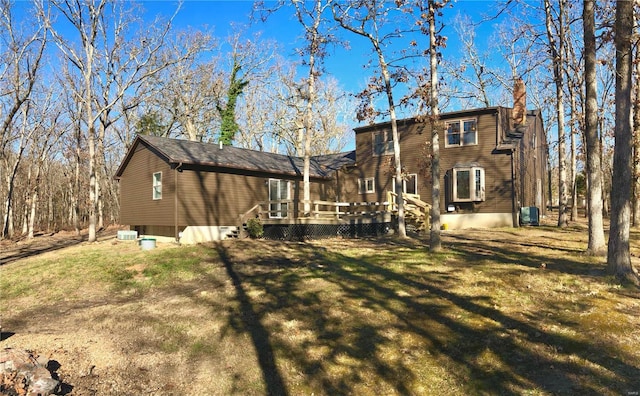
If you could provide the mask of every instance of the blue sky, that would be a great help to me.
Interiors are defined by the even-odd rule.
[[[294,50],[301,43],[301,31],[299,23],[290,12],[283,10],[272,15],[265,23],[257,22],[250,25],[250,17],[253,1],[206,0],[192,1],[188,0],[183,3],[180,11],[175,20],[175,25],[178,29],[189,27],[195,29],[212,28],[214,35],[222,39],[234,32],[232,25],[249,26],[249,32],[262,31],[262,37],[275,40],[284,47],[282,55],[297,60]],[[326,72],[336,78],[347,91],[356,92],[364,86],[370,72],[362,68],[371,55],[370,45],[352,35],[346,35],[352,41],[350,50],[339,48],[334,49],[325,61]],[[479,20],[496,5],[496,1],[469,0],[453,2],[453,7],[444,10],[445,24],[458,13],[467,14],[475,21]],[[158,14],[168,16],[174,11],[178,3],[174,1],[142,1],[150,19]],[[454,57],[459,57],[455,34],[448,26],[442,33],[448,37],[448,43],[445,52]],[[495,21],[480,25],[477,30],[478,46],[482,49],[486,44],[486,39],[490,34]]]

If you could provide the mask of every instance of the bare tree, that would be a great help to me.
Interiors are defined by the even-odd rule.
[[[171,21],[163,25],[156,33],[140,39],[140,45],[128,45],[134,41],[124,35],[130,34],[130,26],[135,14],[134,8],[127,8],[131,4],[123,1],[97,1],[85,0],[72,2],[60,0],[50,2],[60,15],[79,37],[79,48],[67,31],[50,29],[60,51],[81,77],[82,84],[75,93],[77,98],[83,105],[83,113],[84,124],[87,130],[87,141],[89,157],[89,234],[88,241],[96,241],[97,211],[101,210],[100,171],[104,155],[103,145],[105,132],[110,122],[110,113],[128,90],[165,67],[152,62],[162,45],[170,26]],[[41,21],[47,27],[53,26],[52,16],[48,13],[44,1],[38,4]]]
[[[333,7],[334,19],[342,28],[364,38],[369,42],[377,57],[381,78],[372,79],[369,88],[362,93],[362,97],[369,97],[372,93],[382,91],[386,95],[388,113],[391,125],[394,152],[393,156],[395,172],[394,182],[395,190],[398,194],[398,231],[400,237],[406,237],[403,190],[402,185],[403,178],[397,122],[396,107],[392,78],[392,62],[388,60],[386,51],[390,42],[401,37],[405,32],[397,26],[404,26],[403,22],[388,20],[391,14],[401,15],[405,12],[394,4],[382,1],[378,2],[346,1],[348,2],[335,2]],[[396,26],[385,32],[382,27],[390,25]],[[395,78],[404,79],[401,71]],[[397,2],[399,6],[404,2]]]
[[[181,135],[192,141],[205,140],[214,140],[220,121],[219,115],[216,105],[223,99],[225,88],[224,76],[219,67],[223,57],[219,54],[206,62],[202,62],[199,58],[205,54],[210,54],[220,46],[209,33],[184,31],[174,39],[167,43],[166,56],[174,60],[170,66],[147,82],[144,94],[144,102],[140,109],[139,119],[144,115],[157,114],[163,130],[162,135],[167,136],[174,134]]]
[[[566,0],[559,0],[559,8],[556,12],[551,6],[550,0],[544,0],[545,18],[545,23],[549,50],[553,69],[554,81],[556,89],[556,107],[558,131],[558,152],[559,174],[558,180],[559,186],[559,204],[558,227],[566,227],[568,224],[567,213],[567,186],[566,163],[566,144],[564,98],[564,81],[563,77],[565,24],[565,6]]]
[[[66,131],[66,128],[62,124],[63,109],[56,104],[57,87],[53,86],[45,87],[46,91],[32,99],[34,110],[30,127],[34,132],[30,143],[31,165],[34,169],[29,172],[30,184],[30,190],[28,194],[28,202],[29,206],[28,211],[27,238],[31,240],[34,236],[34,231],[36,220],[36,215],[38,200],[44,187],[42,182],[44,170],[55,155],[55,151],[53,149]]]
[[[432,198],[431,218],[430,247],[431,251],[441,251],[440,218],[440,165],[439,136],[442,125],[439,120],[439,114],[438,97],[439,93],[438,86],[437,68],[438,58],[438,47],[442,44],[438,38],[436,27],[436,17],[444,3],[437,3],[433,0],[428,0],[428,7],[429,44],[430,70],[430,87],[431,99],[430,103],[431,113],[432,139],[431,146]]]
[[[615,140],[613,174],[611,196],[611,217],[607,261],[607,271],[620,279],[630,281],[636,284],[640,284],[638,272],[632,267],[629,242],[631,209],[632,141],[631,118],[632,48],[633,14],[634,2],[625,0],[617,0],[616,5],[615,32],[616,62],[616,85]]]
[[[460,50],[462,58],[452,61],[441,62],[444,68],[444,72],[451,76],[450,83],[456,85],[449,94],[462,102],[464,108],[471,108],[481,106],[488,107],[492,105],[491,94],[490,89],[497,84],[490,74],[490,70],[486,62],[487,55],[479,52],[475,43],[476,35],[474,23],[468,15],[458,14],[453,21],[453,25],[461,44]]]
[[[29,106],[29,101],[35,85],[40,77],[41,63],[44,51],[47,44],[47,29],[42,26],[18,26],[12,13],[12,3],[7,0],[1,0],[0,5],[0,33],[4,44],[0,53],[0,117],[0,152],[4,161],[4,177],[5,187],[1,190],[4,200],[2,210],[3,224],[0,237],[4,238],[13,234],[13,197],[15,179],[29,139],[34,130],[27,125]],[[16,117],[22,120],[20,127],[15,125]]]
[[[62,2],[62,1],[52,3],[80,35],[81,45],[80,51],[60,34],[52,29],[52,33],[58,47],[69,61],[76,67],[82,77],[82,84],[81,91],[77,92],[78,99],[82,102],[84,107],[83,112],[88,131],[87,137],[89,156],[89,178],[90,182],[89,189],[90,196],[89,217],[89,242],[96,241],[96,142],[95,123],[99,116],[93,107],[94,99],[93,81],[97,54],[96,50],[98,38],[102,28],[101,23],[101,17],[107,5],[107,0],[102,0],[97,3],[90,1],[83,3]],[[45,9],[45,4],[40,4],[41,16],[45,26],[52,26],[51,18]]]
[[[635,9],[635,22],[634,26],[636,39],[635,44],[635,57],[634,61],[635,67],[635,71],[634,88],[635,96],[633,104],[633,162],[634,166],[633,177],[634,182],[632,188],[632,198],[633,206],[632,225],[636,227],[640,227],[640,27],[638,14],[640,11],[637,6]]]
[[[600,149],[598,133],[598,113],[596,71],[596,49],[595,26],[595,0],[585,0],[583,7],[584,45],[585,61],[584,65],[585,87],[585,129],[586,153],[588,215],[589,233],[587,252],[592,255],[605,255],[605,241],[602,211],[602,174],[600,159]]]
[[[332,4],[332,0],[315,0],[311,9],[306,8],[306,2],[294,2],[297,19],[305,30],[306,48],[300,51],[306,58],[304,64],[308,67],[305,91],[302,97],[306,103],[303,118],[304,131],[303,170],[303,191],[304,213],[309,214],[311,209],[310,192],[310,163],[312,139],[316,135],[313,120],[314,109],[317,100],[316,87],[316,80],[321,71],[323,58],[326,54],[326,46],[331,41],[328,33],[321,30],[325,20],[324,13]]]
[[[578,208],[577,169],[578,158],[576,137],[579,137],[584,129],[584,98],[583,94],[584,78],[584,69],[582,65],[584,56],[582,47],[585,40],[579,40],[574,37],[572,26],[569,22],[565,28],[564,44],[565,52],[563,68],[567,83],[565,84],[566,94],[569,98],[570,116],[569,130],[570,142],[569,188],[571,195],[571,207],[570,220],[575,221],[578,216]],[[579,17],[569,14],[566,19],[573,20],[577,20]],[[572,11],[572,7],[568,7]]]

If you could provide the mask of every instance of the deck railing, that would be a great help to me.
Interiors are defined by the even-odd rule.
[[[381,202],[338,202],[319,200],[311,201],[310,206],[311,210],[309,214],[305,215],[300,211],[299,217],[322,219],[342,219],[347,217],[360,216],[372,216],[384,213],[392,213],[397,211],[397,195],[392,192],[388,192],[387,196],[389,200]],[[241,224],[245,223],[253,214],[262,220],[273,219],[295,218],[295,208],[292,200],[273,200],[260,202],[243,214],[239,218]],[[404,194],[405,206],[407,210],[428,217],[430,208],[431,207],[427,202],[421,201],[419,195],[411,194]]]

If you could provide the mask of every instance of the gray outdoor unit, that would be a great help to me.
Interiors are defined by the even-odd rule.
[[[522,207],[520,210],[520,225],[532,225],[539,226],[539,209],[534,206],[529,207]]]

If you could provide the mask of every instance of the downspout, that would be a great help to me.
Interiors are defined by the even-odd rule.
[[[178,186],[178,173],[182,172],[181,168],[183,164],[181,161],[174,169],[174,182],[175,186],[174,191],[175,189],[174,196],[174,235],[176,243],[180,243],[179,230],[179,217],[178,212],[179,204],[178,206],[179,201],[178,194],[179,191]]]
[[[513,227],[519,227],[519,221],[518,217],[519,215],[516,210],[517,207],[516,202],[516,179],[515,170],[514,157],[515,149],[511,149],[511,182],[512,192],[511,190],[512,196],[512,217]]]

